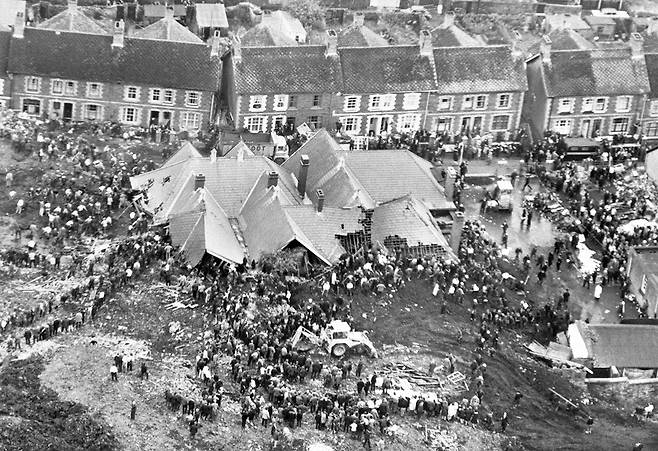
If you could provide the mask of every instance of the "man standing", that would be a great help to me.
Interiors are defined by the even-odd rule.
[[[147,366],[145,362],[142,362],[141,366],[140,375],[140,379],[142,379],[142,381],[145,377],[147,381],[149,379],[148,370]]]
[[[600,283],[597,283],[594,290],[594,299],[596,302],[600,301],[600,300],[602,293],[602,287]]]
[[[135,420],[137,407],[136,408],[136,403],[133,399],[131,406],[131,412],[130,414],[131,420]]]
[[[505,432],[506,429],[508,425],[508,421],[509,423],[507,412],[504,412],[501,421],[501,432]]]
[[[118,382],[118,378],[117,373],[118,375],[118,369],[116,365],[114,364],[113,364],[110,369],[111,376],[111,380],[114,381]]]

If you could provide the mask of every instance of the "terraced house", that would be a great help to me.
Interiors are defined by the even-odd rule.
[[[642,37],[635,32],[631,37],[628,47],[563,50],[551,50],[551,38],[544,38],[538,55],[527,63],[529,90],[526,99],[525,110],[535,134],[539,136],[546,131],[552,131],[568,136],[580,136],[589,138],[619,134],[632,134],[637,131],[635,125],[642,120],[647,96],[650,91]]]
[[[197,131],[214,119],[220,85],[221,65],[218,39],[207,45],[173,19],[173,10],[169,9],[165,18],[127,37],[123,21],[115,21],[113,30],[107,31],[101,23],[93,20],[77,10],[76,4],[72,2],[67,10],[36,27],[26,27],[23,14],[19,12],[11,37],[5,36],[0,42],[8,45],[7,77],[10,81],[10,106],[34,116],[72,121],[114,121],[127,125],[147,127],[151,124],[167,126],[177,130]]]

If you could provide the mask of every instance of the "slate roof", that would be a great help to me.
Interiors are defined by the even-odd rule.
[[[195,5],[196,13],[196,20],[197,24],[200,28],[204,28],[208,27],[213,28],[228,28],[229,26],[224,5],[219,3],[206,4],[198,3]]]
[[[262,47],[285,46],[298,46],[298,43],[280,30],[261,23],[249,29],[240,37],[241,45],[244,47]]]
[[[89,17],[76,7],[66,9],[60,13],[38,24],[38,28],[62,31],[72,31],[80,33],[107,34],[108,30],[100,23]]]
[[[435,82],[433,65],[429,58],[421,56],[419,46],[405,46],[343,48],[339,50],[343,79],[343,93],[391,92],[409,92],[430,91],[438,89]]]
[[[589,49],[595,48],[594,44],[575,31],[564,28],[556,28],[549,33],[548,35],[552,42],[551,47],[554,50],[566,50]]]
[[[441,231],[437,223],[425,205],[410,194],[383,204],[374,209],[372,220],[372,239],[378,241],[383,244],[386,237],[397,236],[406,240],[409,246],[424,245],[437,245],[442,247],[447,253],[452,254],[450,246]]]
[[[552,51],[550,64],[543,60],[543,69],[544,83],[549,97],[644,94],[649,91],[649,83],[645,58],[633,58],[629,47],[624,49]]]
[[[649,53],[645,54],[646,66],[648,75],[648,79],[650,86],[650,98],[658,99],[658,53]]]
[[[189,89],[215,92],[219,87],[221,68],[220,58],[210,58],[210,48],[204,44],[197,44],[125,37],[123,49],[112,48],[112,36],[76,33],[72,32],[56,32],[52,30],[26,27],[24,33],[24,38],[13,38],[11,42],[9,73],[49,76],[81,80],[104,82],[118,82],[142,84],[166,88]]]
[[[165,17],[142,29],[137,30],[130,36],[134,38],[151,39],[202,44],[202,40],[188,29],[177,21],[172,17]]]
[[[193,144],[188,141],[184,141],[178,151],[172,155],[164,162],[163,162],[162,166],[169,166],[177,163],[186,161],[190,158],[198,157],[201,158],[202,156],[200,152],[196,148]]]
[[[523,60],[513,58],[510,46],[487,46],[485,47],[450,47],[434,49],[434,59],[436,64],[438,91],[442,93],[449,93],[454,94],[517,91],[527,91],[527,79]]]
[[[283,165],[284,169],[298,175],[301,156],[308,155],[310,160],[306,189],[306,193],[311,200],[316,202],[315,191],[319,188],[325,192],[325,205],[340,207],[352,207],[360,205],[368,208],[411,194],[431,209],[454,209],[454,204],[446,199],[444,191],[431,172],[432,164],[408,151],[393,150],[343,151],[325,129],[321,129],[291,156]]]
[[[619,368],[658,368],[658,327],[653,325],[623,324],[588,324],[586,328],[591,332],[587,334],[589,343],[586,342],[597,367],[604,367],[615,366]]]
[[[387,40],[382,36],[364,25],[357,25],[353,24],[343,29],[338,32],[338,47],[380,47],[389,45]]]
[[[480,46],[485,45],[484,41],[471,35],[456,25],[451,25],[447,27],[443,26],[437,27],[431,30],[432,40],[433,47],[448,47],[471,46]]]
[[[325,57],[325,46],[295,46],[291,47],[242,47],[242,61],[235,63],[235,75],[236,89],[238,93],[301,93],[340,92],[342,88],[340,84],[340,67],[337,58]]]

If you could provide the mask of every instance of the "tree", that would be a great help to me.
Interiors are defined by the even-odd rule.
[[[325,14],[325,10],[320,4],[318,0],[291,0],[287,6],[287,10],[295,17],[300,20],[300,21],[304,27],[314,27],[312,26],[320,27],[324,24]]]

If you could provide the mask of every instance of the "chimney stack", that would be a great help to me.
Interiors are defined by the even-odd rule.
[[[234,63],[237,64],[241,63],[242,58],[241,45],[241,41],[240,39],[236,34],[233,39],[232,51],[233,59]]]
[[[636,33],[631,33],[629,43],[632,53],[632,58],[637,59],[644,59],[644,40],[641,34],[634,32]]]
[[[166,5],[165,7],[165,11],[164,18],[167,19],[173,19],[174,17],[174,9],[173,5]]]
[[[419,42],[420,50],[420,55],[426,57],[431,58],[433,57],[433,53],[432,36],[429,30],[420,30]]]
[[[442,24],[439,26],[444,29],[445,29],[450,27],[454,25],[454,23],[455,17],[454,12],[450,11],[444,15]]]
[[[323,211],[324,204],[325,198],[324,193],[321,189],[317,189],[316,191],[317,201],[317,212],[320,213]]]
[[[268,190],[271,187],[276,187],[278,184],[278,180],[279,174],[275,171],[271,171],[268,175],[268,179],[267,186]]]
[[[327,42],[325,56],[328,57],[336,57],[338,54],[337,48],[338,46],[338,36],[335,30],[327,30]]]
[[[77,0],[68,0],[68,9],[71,10],[77,9],[78,3],[77,5]]]
[[[298,186],[297,186],[299,194],[303,197],[306,191],[306,186],[310,161],[309,156],[307,155],[301,155],[299,172],[298,181]]]
[[[356,13],[354,14],[353,25],[360,27],[365,25],[365,15],[362,13]]]
[[[546,64],[550,66],[551,64],[551,50],[552,42],[549,36],[544,35],[540,43],[540,50],[542,61]]]
[[[219,56],[220,38],[220,30],[215,30],[214,33],[213,37],[211,39],[211,57],[215,57]]]
[[[124,23],[123,19],[118,21],[115,21],[114,25],[113,38],[112,47],[121,48],[124,46]]]
[[[195,191],[201,188],[204,188],[205,182],[205,176],[202,174],[199,174],[195,175],[195,182],[194,187]]]
[[[13,33],[13,37],[18,38],[23,38],[24,36],[25,22],[25,13],[22,11],[18,11],[16,15]]]

